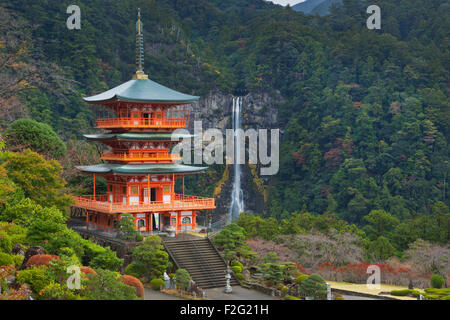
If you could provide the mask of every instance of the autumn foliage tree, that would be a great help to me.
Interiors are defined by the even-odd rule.
[[[62,210],[66,210],[71,202],[70,196],[63,194],[64,189],[66,182],[61,176],[61,166],[57,161],[53,160],[46,161],[43,156],[30,150],[26,150],[20,153],[10,152],[5,152],[0,154],[0,166],[6,170],[9,179],[15,183],[19,187],[23,190],[25,196],[31,199],[41,206],[56,206]]]

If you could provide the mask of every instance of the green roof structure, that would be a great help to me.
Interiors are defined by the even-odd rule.
[[[83,100],[89,103],[98,104],[116,100],[122,101],[135,102],[171,103],[176,104],[185,104],[194,102],[199,100],[199,96],[194,96],[182,93],[169,88],[155,82],[149,79],[133,79],[102,93],[92,96],[83,98]]]
[[[112,164],[108,163],[106,164],[100,164],[88,166],[77,166],[76,168],[81,171],[92,173],[99,173],[134,174],[184,174],[195,173],[207,170],[209,167],[197,167],[178,164],[175,163],[171,164],[141,164],[137,165],[129,164]]]

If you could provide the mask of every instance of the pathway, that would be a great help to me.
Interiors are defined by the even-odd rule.
[[[223,292],[224,288],[217,288],[205,289],[207,299],[214,300],[279,300],[280,298],[267,295],[261,292],[255,290],[251,290],[237,286],[234,286],[232,294],[227,294]],[[145,288],[145,300],[185,300],[185,299],[178,297],[173,296],[153,290],[149,288]]]

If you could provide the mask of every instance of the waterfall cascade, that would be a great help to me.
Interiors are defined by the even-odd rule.
[[[241,166],[238,162],[240,158],[241,146],[241,140],[236,133],[236,129],[241,129],[241,116],[242,98],[238,97],[233,97],[232,120],[232,128],[234,131],[234,155],[233,160],[234,180],[232,189],[230,211],[228,218],[228,223],[230,223],[238,218],[239,214],[244,211],[244,205],[243,192],[241,186]]]

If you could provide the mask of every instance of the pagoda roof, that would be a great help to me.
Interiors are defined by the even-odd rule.
[[[208,169],[208,167],[197,167],[178,164],[140,164],[136,165],[130,164],[111,164],[100,164],[88,166],[76,166],[77,169],[84,172],[106,174],[106,173],[129,174],[164,174],[173,173],[178,174],[195,173],[203,171]]]
[[[181,139],[186,139],[194,137],[194,135],[187,134],[163,133],[106,133],[102,134],[84,134],[83,136],[90,140],[109,140],[113,139],[122,140],[151,140],[168,141],[166,140],[173,141],[177,141]]]
[[[133,79],[102,93],[92,96],[83,98],[83,100],[89,103],[98,104],[104,103],[116,100],[134,102],[175,103],[180,104],[193,102],[199,100],[199,96],[194,96],[182,93],[169,88],[155,82],[149,79]]]

